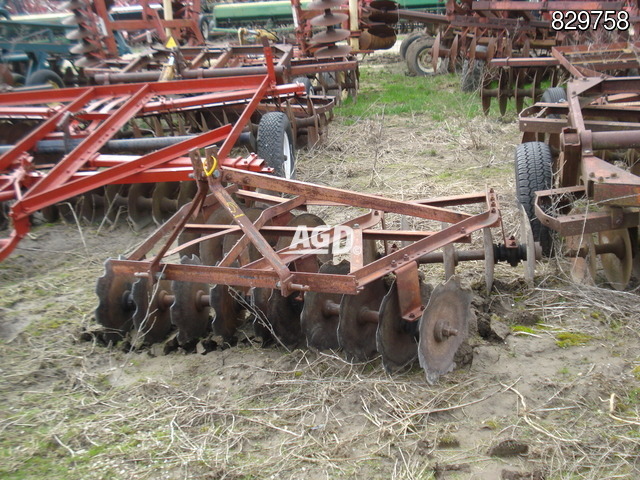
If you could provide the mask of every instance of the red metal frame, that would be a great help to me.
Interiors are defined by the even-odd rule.
[[[537,192],[536,213],[541,222],[564,236],[577,235],[640,226],[640,177],[607,161],[604,156],[608,150],[640,149],[640,77],[605,78],[607,77],[582,77],[569,82],[567,88],[568,102],[556,104],[539,103],[523,111],[520,116],[520,128],[523,133],[523,142],[544,141],[554,146],[560,154],[556,158],[554,167],[556,189]],[[589,199],[592,209],[597,206],[597,211],[573,212],[569,215],[563,214],[562,207],[553,213],[543,205],[565,205],[568,197]],[[583,179],[585,185],[575,185],[578,177]]]
[[[14,229],[9,238],[0,240],[0,260],[5,259],[29,230],[29,215],[43,208],[108,184],[187,180],[191,170],[189,161],[181,157],[197,149],[221,143],[218,154],[221,164],[261,170],[265,167],[257,158],[241,159],[229,158],[231,149],[261,102],[267,98],[283,100],[296,94],[304,94],[304,87],[297,84],[276,86],[274,72],[271,67],[266,75],[260,75],[140,84],[111,85],[24,93],[16,92],[0,95],[0,103],[11,118],[20,118],[23,113],[30,115],[38,114],[46,120],[0,157],[0,201],[14,201],[10,214]],[[100,156],[99,151],[128,121],[137,116],[239,101],[244,103],[242,113],[233,126],[228,125],[202,134],[163,149],[138,157]],[[33,162],[33,157],[29,153],[40,139],[60,137],[72,131],[84,140],[46,173]],[[92,102],[107,101],[107,111],[93,112]],[[178,99],[156,100],[158,96],[174,95],[178,93],[196,95]],[[61,104],[52,108],[17,107],[26,104],[34,105],[53,102]],[[86,129],[79,129],[78,122],[83,119],[91,121]],[[66,132],[55,130],[63,127],[62,119],[68,119]]]
[[[107,260],[114,275],[147,276],[153,281],[158,279],[277,289],[285,296],[295,291],[312,291],[356,295],[372,282],[394,272],[405,285],[399,292],[403,319],[415,321],[423,306],[415,304],[420,281],[415,273],[415,265],[426,261],[430,253],[451,243],[468,242],[471,234],[482,229],[501,226],[501,219],[496,195],[491,189],[484,195],[456,197],[440,202],[440,206],[393,200],[377,196],[315,185],[220,166],[206,176],[200,166],[193,165],[199,179],[201,196],[208,188],[211,194],[205,198],[200,196],[180,211],[124,260]],[[411,239],[416,241],[406,246],[387,249],[384,257],[365,263],[362,249],[354,248],[350,254],[351,272],[346,275],[323,274],[299,268],[312,254],[290,246],[276,252],[266,239],[267,235],[293,235],[292,231],[283,227],[294,209],[304,210],[310,204],[328,205],[340,208],[351,207],[370,209],[368,213],[340,224],[355,229],[360,240],[376,238],[394,242]],[[175,264],[170,257],[203,241],[240,230],[243,235],[217,266]],[[451,224],[438,232],[408,232],[375,228],[383,224],[386,212]],[[232,216],[235,225],[213,225],[189,223],[199,211],[208,212],[222,208]],[[246,200],[266,201],[272,204],[254,223],[247,219],[231,194],[239,195]],[[176,248],[170,248],[181,231],[199,232],[206,235]],[[473,215],[452,209],[453,205],[479,204],[486,205],[482,213]],[[255,261],[244,260],[242,253],[251,243],[263,257]],[[293,198],[271,197],[252,193],[254,188],[287,193]],[[334,227],[323,233],[330,244],[342,231]],[[267,220],[273,220],[275,227],[264,227]],[[238,261],[240,266],[231,267]]]

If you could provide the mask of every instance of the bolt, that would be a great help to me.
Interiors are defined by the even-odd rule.
[[[615,172],[614,172],[609,176],[612,178],[618,178],[618,174]]]
[[[353,228],[356,229],[360,228],[360,225],[356,223],[356,224],[353,225]]]
[[[392,260],[391,263],[392,266],[396,266],[397,263],[396,260]]]
[[[604,180],[605,179],[601,176],[599,177],[598,178],[598,182],[603,182]]]
[[[411,318],[415,318],[415,314],[414,313],[410,313],[409,316]]]
[[[465,227],[461,227],[460,230],[460,231],[462,234],[466,234],[466,229]]]
[[[589,175],[590,178],[595,178],[595,174],[594,172],[590,172]]]
[[[409,256],[408,254],[404,254],[403,256],[403,260],[407,261],[409,260]]]
[[[458,334],[458,330],[453,328],[445,327],[443,327],[442,332],[442,336],[444,337],[457,336]]]
[[[221,174],[219,170],[215,170],[212,175],[213,175],[213,177],[217,179],[220,178]]]

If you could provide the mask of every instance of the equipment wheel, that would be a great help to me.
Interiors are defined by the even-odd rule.
[[[273,168],[276,175],[283,178],[290,179],[295,179],[295,152],[292,129],[288,117],[282,112],[269,112],[262,117],[258,126],[257,143],[257,153],[259,157],[264,159],[269,167]]]

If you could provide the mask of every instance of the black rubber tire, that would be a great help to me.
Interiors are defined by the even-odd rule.
[[[413,42],[409,47],[406,53],[406,62],[410,72],[418,76],[430,76],[435,73],[431,66],[431,57],[430,52],[434,43],[434,37],[423,36],[423,37]],[[428,64],[424,64],[421,59],[424,55],[428,55]]]
[[[482,87],[482,78],[486,61],[476,58],[473,64],[473,68],[470,68],[470,60],[464,59],[461,76],[461,88],[463,92],[474,92],[478,90]],[[476,47],[476,52],[487,52],[487,47],[483,46]]]
[[[199,26],[200,31],[205,41],[205,43],[208,39],[211,31],[209,21],[204,17],[200,19]]]
[[[25,83],[26,86],[33,86],[53,84],[57,88],[64,88],[64,83],[62,79],[56,73],[51,70],[46,69],[42,69],[36,71],[29,75]]]
[[[406,60],[406,54],[409,47],[413,42],[420,38],[424,36],[424,32],[412,32],[403,39],[400,46],[399,51],[402,60]]]
[[[556,103],[565,102],[567,99],[566,93],[563,87],[553,87],[546,89],[541,98],[541,102],[550,103]]]
[[[552,155],[548,145],[542,142],[527,142],[517,146],[515,154],[515,167],[516,195],[519,202],[524,208],[530,221],[535,242],[540,242],[543,255],[547,256],[551,255],[553,244],[552,231],[542,224],[535,214],[535,192],[548,189],[552,188]]]
[[[313,95],[315,94],[315,90],[312,84],[310,79],[306,77],[297,77],[293,79],[294,84],[295,83],[300,83],[304,85],[305,87],[305,91],[307,95]]]
[[[269,112],[262,117],[258,126],[257,141],[257,155],[261,158],[265,160],[268,166],[274,168],[274,174],[283,178],[295,179],[295,155],[294,140],[291,126],[288,117],[283,112]],[[288,145],[290,166],[287,169],[287,156],[285,150],[285,141]]]

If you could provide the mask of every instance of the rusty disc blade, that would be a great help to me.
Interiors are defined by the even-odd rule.
[[[241,237],[240,233],[231,235],[229,234],[224,236],[223,241],[223,254],[226,255]],[[251,222],[255,222],[263,212],[263,209],[255,207],[244,207],[242,210],[245,215]],[[248,247],[249,251],[249,258],[251,262],[259,259],[261,255],[254,245],[250,244]],[[268,226],[272,225],[271,219],[264,224]]]
[[[324,14],[316,16],[310,20],[310,25],[317,27],[329,27],[335,25],[340,24],[348,20],[349,16],[345,14],[338,12],[328,12]]]
[[[192,350],[199,339],[203,337],[210,331],[211,323],[209,314],[211,309],[202,297],[208,293],[209,284],[174,280],[171,284],[171,289],[174,295],[174,301],[170,307],[170,314],[171,322],[177,329],[177,340],[180,345],[187,350]],[[201,261],[196,255],[188,256],[181,257],[181,265],[202,265]]]
[[[165,297],[170,294],[171,282],[166,280],[161,281],[150,289],[148,278],[140,278],[132,285],[132,300],[135,306],[135,311],[132,318],[134,327],[144,344],[151,344],[160,342],[165,339],[171,330],[172,326],[169,305],[166,305]]]
[[[271,343],[273,339],[266,315],[269,299],[272,293],[272,289],[262,288],[253,288],[251,292],[251,306],[253,314],[253,327],[255,335],[262,339],[262,345],[265,346]]]
[[[379,37],[383,38],[390,37],[395,37],[396,33],[392,27],[382,24],[384,25],[375,25],[368,28],[368,32],[373,35]]]
[[[486,291],[488,295],[491,293],[494,281],[495,260],[493,240],[491,230],[490,228],[483,228],[483,235],[484,260],[485,272],[484,271]]]
[[[239,315],[241,309],[239,304],[231,292],[230,287],[218,284],[209,290],[210,304],[214,312],[213,329],[216,334],[222,336],[224,341],[228,343],[234,343],[233,339],[237,328],[240,326]]]
[[[178,207],[177,200],[180,189],[180,182],[162,182],[156,184],[152,196],[152,216],[154,221],[157,225],[161,225],[165,222],[176,212]]]
[[[398,9],[398,5],[395,1],[387,0],[374,0],[369,3],[370,7],[378,10],[387,11],[394,11]]]
[[[482,87],[481,92],[481,98],[483,110],[484,114],[487,115],[489,114],[491,102],[491,97],[488,91],[489,90],[484,87]]]
[[[100,222],[104,219],[105,213],[105,196],[104,187],[88,192],[82,195],[78,203],[80,216],[89,223]]]
[[[57,205],[51,205],[40,210],[40,214],[42,215],[45,222],[49,223],[53,223],[60,219],[60,213]],[[8,205],[5,201],[4,205],[7,205],[6,215],[7,221],[7,226],[8,224],[9,214]]]
[[[138,183],[130,186],[127,197],[128,203],[128,216],[133,225],[134,230],[138,231],[154,222],[151,213],[152,194],[155,187],[155,183]]]
[[[522,111],[524,104],[524,96],[522,93],[521,88],[523,88],[524,76],[519,70],[515,73],[514,96],[517,112],[518,114]]]
[[[218,236],[201,242],[200,241],[199,253],[200,253],[199,257],[204,265],[215,265],[223,258],[223,248],[224,236]],[[228,212],[223,208],[219,207],[210,214],[206,221],[207,224],[214,225],[219,224],[224,225],[228,225],[232,223],[232,219]]]
[[[123,339],[133,325],[132,318],[134,311],[134,307],[130,298],[132,284],[135,278],[131,275],[116,275],[113,271],[111,263],[111,259],[105,261],[105,271],[104,275],[98,278],[96,286],[96,293],[99,299],[99,303],[95,311],[95,317],[97,322],[104,327],[105,331],[103,337],[106,342],[111,342],[115,343]]]
[[[471,66],[476,57],[477,36],[473,36],[472,41],[471,39],[470,45],[468,50],[469,62],[470,66]]]
[[[323,47],[314,52],[314,56],[321,59],[324,58],[345,57],[352,51],[351,47],[347,45],[341,45],[339,46],[335,45]]]
[[[301,292],[295,292],[286,297],[282,295],[279,290],[275,289],[272,291],[267,304],[266,318],[267,322],[263,325],[275,340],[287,347],[295,347],[299,345],[303,338],[301,331],[300,318],[303,306]]]
[[[125,184],[121,185],[113,184],[115,185],[108,185],[105,190],[106,204],[107,211],[106,214],[107,218],[110,222],[114,222],[118,219],[125,218],[126,214],[127,198],[130,185]]]
[[[617,290],[624,290],[630,281],[633,267],[633,257],[629,232],[627,229],[619,229],[599,232],[597,236],[597,245],[607,245],[613,249],[614,253],[604,253],[600,255],[600,259],[606,279],[613,288]]]
[[[339,7],[343,5],[344,1],[342,0],[316,0],[307,6],[307,10],[314,11],[322,10],[326,10]]]
[[[383,298],[386,294],[386,288],[383,279],[378,279],[364,287],[363,291],[356,295],[344,295],[340,305],[340,312],[337,333],[339,344],[349,361],[365,361],[374,357],[377,351],[376,342],[376,333],[378,322],[373,320],[372,312],[377,313]]]
[[[197,192],[197,182],[191,181],[180,181],[180,187],[177,199],[178,203],[177,204],[178,208],[179,208],[192,201],[195,196]]]
[[[194,240],[195,240],[201,236],[201,233],[193,232],[183,229],[178,236],[177,241],[178,245],[182,245]],[[199,256],[200,250],[200,243],[196,243],[180,251],[181,256],[185,255],[190,257],[193,255]],[[201,211],[195,218],[191,218],[188,223],[204,224]]]
[[[315,35],[310,39],[308,43],[312,45],[316,45],[325,44],[335,43],[349,38],[350,34],[349,30],[343,29],[329,29],[329,30]]]
[[[448,71],[451,73],[455,73],[456,67],[458,63],[458,59],[460,40],[460,36],[456,35],[452,43],[449,54],[449,60]]]
[[[540,245],[535,243],[532,229],[529,218],[523,206],[520,204],[520,244],[525,246],[527,258],[524,263],[525,267],[525,279],[528,285],[533,285],[534,281],[536,264],[536,257],[539,256]]]
[[[399,18],[397,11],[386,11],[378,9],[373,8],[369,11],[369,15],[368,17],[370,22],[378,22],[386,24],[394,24],[398,22]]]
[[[306,226],[311,228],[325,226],[326,224],[321,218],[316,215],[309,213],[302,213],[302,214],[295,216],[288,222],[287,226]],[[282,237],[277,243],[275,247],[276,250],[281,250],[291,245],[292,238],[286,237]],[[328,252],[330,253],[316,255],[320,264],[331,261],[332,255],[330,251]],[[309,233],[309,237],[313,236],[311,230]],[[329,246],[329,250],[331,250],[331,246]]]
[[[471,293],[461,288],[456,277],[453,277],[444,284],[439,285],[433,290],[427,307],[424,311],[420,320],[419,331],[420,335],[418,353],[420,365],[425,371],[427,380],[430,384],[436,383],[439,377],[455,369],[454,357],[459,348],[467,337],[470,320],[473,314],[471,310]]]
[[[376,340],[377,348],[382,357],[383,365],[386,371],[391,373],[411,364],[417,359],[418,351],[418,322],[409,322],[404,320],[401,315],[396,281],[382,301],[379,312],[379,321],[376,334]],[[431,286],[421,282],[420,286],[423,305],[427,304],[432,290]]]
[[[504,115],[506,112],[509,95],[509,91],[510,83],[509,74],[504,70],[500,73],[498,89],[498,94],[499,108],[501,115]],[[510,68],[509,72],[512,70]]]
[[[337,349],[339,345],[337,334],[337,330],[339,321],[339,308],[343,295],[335,293],[322,293],[313,291],[305,293],[303,309],[300,317],[302,334],[306,337],[308,346],[319,350],[332,349]],[[326,263],[320,267],[319,273],[324,274],[332,274],[345,275],[349,273],[350,269],[350,264],[346,259],[338,264]],[[338,312],[335,312],[334,304],[338,306]]]
[[[431,49],[431,58],[433,73],[437,72],[438,63],[439,59],[439,54],[441,46],[441,35],[439,31],[434,40],[433,45]]]
[[[578,252],[581,248],[586,249],[586,256],[576,256],[571,259],[571,268],[570,273],[571,277],[575,283],[589,285],[595,285],[595,278],[597,270],[596,263],[596,258],[595,245],[592,234],[587,234],[583,235],[568,236],[563,239],[566,248]]]

